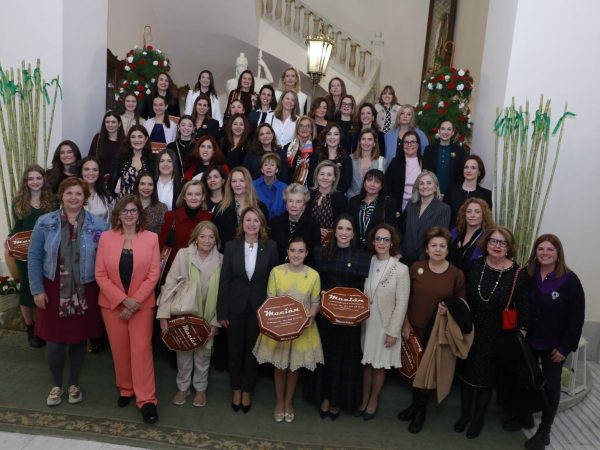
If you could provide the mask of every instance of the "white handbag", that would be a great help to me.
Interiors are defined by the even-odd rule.
[[[161,292],[161,293],[157,301],[158,305],[165,304],[170,304],[170,313],[172,316],[189,314],[196,315],[199,313],[198,303],[196,298],[197,290],[197,285],[195,281],[186,279],[180,276],[177,283],[172,289],[167,292]]]

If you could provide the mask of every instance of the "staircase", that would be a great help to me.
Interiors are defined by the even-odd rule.
[[[329,19],[318,13],[299,0],[257,0],[257,11],[260,16],[259,31],[259,48],[298,67],[306,67],[306,51],[305,36],[317,33],[322,22],[325,33],[336,42],[330,60],[326,79],[321,80],[321,87],[327,91],[327,81],[335,76],[341,77],[346,83],[349,92],[354,94],[357,104],[366,101],[376,101],[379,94],[379,76],[381,64],[381,48],[383,44],[381,33],[376,33],[370,45],[359,41]]]

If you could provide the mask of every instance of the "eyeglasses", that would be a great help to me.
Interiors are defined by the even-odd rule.
[[[310,124],[300,124],[299,127],[299,129],[309,129],[313,126]]]
[[[138,214],[138,209],[136,208],[132,208],[134,209],[124,209],[121,211],[121,215],[126,216],[134,216]]]
[[[417,143],[417,141],[403,141],[404,145],[416,145]]]
[[[349,102],[342,102],[341,105],[343,107],[352,107],[353,105],[353,103]]]
[[[375,242],[380,242],[387,243],[391,242],[391,238],[389,237],[376,236],[375,239],[374,237]]]
[[[492,239],[494,238],[490,239],[489,238],[488,244],[494,246],[498,246],[502,248],[504,248],[508,246],[508,242],[506,240]]]

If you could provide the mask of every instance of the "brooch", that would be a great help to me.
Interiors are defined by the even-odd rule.
[[[558,299],[560,295],[559,294],[557,291],[553,291],[551,294],[552,299],[554,300]]]
[[[451,152],[451,154],[450,154],[452,158],[456,158],[456,153],[455,152]]]
[[[203,129],[206,129],[207,127],[206,123],[205,125],[204,123],[202,126]]]
[[[94,243],[98,243],[101,235],[102,233],[102,231],[99,231],[99,230],[94,233],[93,240]]]
[[[422,275],[424,273],[424,269],[423,268],[419,268],[417,271],[418,275]]]

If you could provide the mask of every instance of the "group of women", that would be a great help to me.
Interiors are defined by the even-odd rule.
[[[255,96],[251,71],[243,72],[221,118],[211,71],[202,71],[180,118],[176,100],[169,94],[172,84],[168,74],[161,75],[139,115],[135,96],[127,96],[123,116],[108,111],[85,159],[73,141],[60,142],[47,173],[39,165],[27,168],[14,203],[16,222],[13,232],[33,229],[28,262],[19,266],[22,276],[21,302],[30,345],[40,347],[45,340],[53,384],[46,404],[60,405],[63,394],[62,373],[69,353],[68,401],[75,404],[83,400],[79,380],[87,339],[103,336],[103,322],[114,358],[119,407],[126,407],[134,397],[146,423],[158,421],[152,350],[153,320],[166,332],[171,315],[169,301],[156,303],[155,291],[170,292],[184,278],[195,282],[199,314],[210,324],[210,343],[191,353],[178,352],[175,403],[182,406],[194,388],[193,406],[205,406],[212,351],[226,355],[232,390],[231,409],[249,413],[260,363],[274,365],[275,396],[274,421],[294,421],[293,398],[301,369],[305,369],[303,396],[317,405],[321,419],[337,419],[342,408],[368,421],[375,417],[387,369],[401,368],[401,342],[415,334],[426,350],[436,348],[440,323],[453,327],[452,339],[466,343],[444,358],[443,377],[434,384],[418,371],[435,370],[422,362],[413,382],[413,402],[397,416],[416,434],[423,428],[429,394],[437,387],[439,401],[447,394],[455,372],[461,383],[462,412],[454,430],[477,438],[500,370],[494,344],[509,333],[502,329],[503,310],[512,304],[518,313],[517,327],[542,363],[547,398],[541,427],[527,445],[534,449],[547,440],[559,399],[561,366],[570,351],[576,350],[583,322],[584,294],[577,276],[566,265],[561,243],[555,235],[543,235],[536,241],[526,271],[513,262],[515,243],[511,230],[493,224],[490,192],[479,185],[486,172],[482,160],[452,143],[454,125],[442,119],[437,143],[431,145],[415,124],[414,108],[398,104],[392,86],[384,87],[377,105],[366,103],[357,108],[340,78],[331,79],[328,96],[313,100],[308,115],[299,115],[309,105],[306,96],[300,96],[299,72],[289,67],[282,74],[279,91],[265,85]],[[303,303],[309,318],[302,335],[293,341],[278,342],[260,333],[255,313],[267,297],[290,295]],[[318,314],[322,291],[335,287],[352,287],[365,291],[371,302],[371,316],[360,326],[337,326]],[[532,426],[530,412],[512,409],[505,427]],[[161,249],[171,249],[161,278]]]

